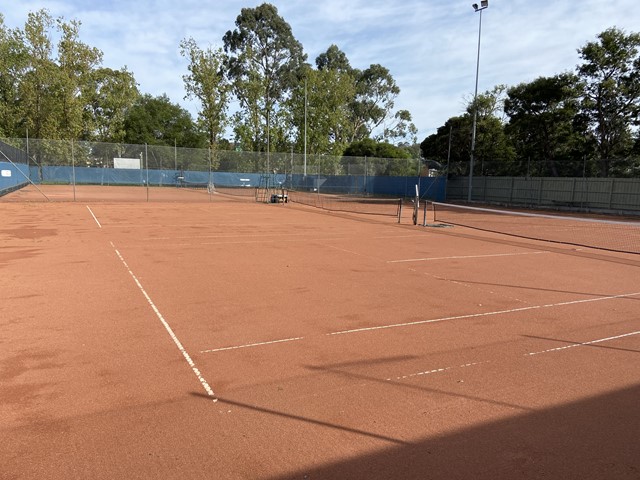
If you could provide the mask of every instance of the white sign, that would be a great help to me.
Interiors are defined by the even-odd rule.
[[[11,170],[1,170],[0,176],[5,177],[11,177],[12,175],[12,174]]]
[[[141,159],[137,158],[114,158],[114,168],[129,169],[141,169]]]

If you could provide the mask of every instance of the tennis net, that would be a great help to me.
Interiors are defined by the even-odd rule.
[[[396,218],[400,222],[402,206],[402,199],[398,198],[388,198],[349,196],[342,195],[320,194],[315,192],[293,191],[288,191],[289,201],[319,208],[330,211],[375,215],[390,216]]]
[[[595,218],[534,213],[455,205],[432,202],[434,221],[454,225],[463,226],[480,230],[530,239],[612,251],[625,253],[640,254],[640,222],[629,220],[614,220]]]

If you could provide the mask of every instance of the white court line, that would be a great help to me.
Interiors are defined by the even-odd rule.
[[[463,259],[484,258],[497,257],[518,256],[527,255],[531,255],[546,254],[551,252],[541,251],[537,251],[533,252],[510,253],[498,254],[477,255],[461,256],[437,257],[410,259],[387,261],[387,263],[407,263],[412,262],[433,261],[440,260]]]
[[[89,206],[88,205],[86,206],[89,211],[97,224],[99,228],[102,228],[102,226],[93,212]]]
[[[423,376],[432,374],[439,373],[454,369],[461,368],[467,368],[473,366],[489,363],[489,361],[485,361],[483,362],[479,362],[469,363],[455,367],[446,367],[425,371],[397,377],[393,378],[386,378],[387,381],[397,380],[401,380],[419,376]]]
[[[206,350],[201,351],[200,353],[209,353],[225,351],[256,347],[260,346],[264,346],[282,343],[297,341],[303,340],[305,337],[294,337],[296,338],[291,338],[264,342],[235,346],[219,348]]]
[[[378,330],[411,326],[448,321],[455,320],[474,318],[514,313],[532,310],[549,308],[610,300],[624,298],[639,296],[640,292],[635,293],[625,294],[611,296],[562,302],[551,304],[529,306],[512,309],[472,314],[438,318],[434,319],[411,322],[370,327],[327,333],[326,336],[331,336],[348,334],[365,332]]]
[[[572,348],[591,345],[605,342],[617,339],[638,335],[640,335],[640,331],[637,331],[629,333],[595,340],[587,342],[573,344],[561,347],[554,348],[542,351],[536,352],[531,352],[524,355],[526,356],[532,356],[547,353],[560,351],[565,350]]]
[[[213,401],[218,402],[212,389],[196,366],[192,359],[175,334],[147,293],[138,279],[129,267],[123,257],[111,241],[110,243],[117,255],[125,267],[148,302],[170,336],[189,365],[209,396],[213,397]]]

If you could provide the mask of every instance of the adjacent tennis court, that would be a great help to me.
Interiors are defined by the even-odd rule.
[[[86,187],[73,202],[32,201],[38,194],[24,189],[0,198],[0,267],[2,348],[0,352],[1,478],[333,479],[524,478],[637,479],[640,468],[638,449],[640,378],[640,257],[636,254],[509,236],[431,217],[427,227],[412,224],[410,207],[394,218],[394,205],[370,203],[384,214],[363,215],[291,202],[265,204],[218,192],[164,189],[169,198],[153,201],[100,199],[100,187]],[[57,187],[43,186],[52,197]],[[541,230],[538,218],[530,230]]]

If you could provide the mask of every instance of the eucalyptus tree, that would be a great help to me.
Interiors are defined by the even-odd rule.
[[[610,28],[599,34],[596,41],[589,42],[578,51],[583,62],[578,67],[577,72],[584,86],[583,94],[582,111],[588,121],[589,130],[595,141],[601,176],[606,176],[612,173],[612,160],[626,157],[633,147],[632,126],[637,126],[640,110],[640,33],[628,33],[616,28]]]
[[[287,109],[291,114],[292,131],[295,132],[295,144],[298,151],[302,152],[306,141],[307,153],[322,155],[340,155],[349,144],[352,137],[351,111],[349,106],[355,95],[355,84],[351,75],[345,71],[334,69],[324,69],[316,70],[309,67],[306,71],[304,78],[294,90],[290,99],[287,103]]]
[[[508,90],[508,97],[505,102],[505,112],[509,118],[507,132],[517,149],[522,172],[528,175],[551,176],[573,176],[583,172],[582,151],[582,136],[575,118],[579,112],[580,92],[577,76],[566,73],[550,77],[541,77],[529,83],[522,83]]]
[[[154,97],[148,94],[139,97],[132,107],[128,109],[125,119],[125,142],[131,144],[142,144],[172,146],[177,145],[183,147],[202,148],[206,143],[201,132],[199,132],[189,112],[179,105],[172,103],[166,95]]]
[[[46,9],[35,12],[29,13],[22,35],[27,54],[27,65],[19,86],[19,94],[25,120],[25,126],[31,136],[37,138],[45,138],[56,139],[61,137],[58,127],[59,111],[59,104],[57,100],[57,87],[59,83],[59,70],[52,58],[53,54],[53,46],[50,36],[50,31],[54,26],[54,20]]]
[[[118,143],[123,143],[126,135],[125,128],[125,119],[127,111],[133,106],[140,94],[133,74],[125,68],[118,70],[107,68],[99,68],[94,70],[85,84],[84,129],[83,136],[84,140],[93,140],[101,142]]]
[[[199,103],[198,120],[201,127],[207,134],[209,144],[213,149],[217,146],[223,135],[228,122],[227,114],[229,103],[230,86],[225,69],[225,56],[222,48],[214,49],[210,47],[201,49],[192,37],[184,40],[180,43],[181,55],[189,60],[188,74],[183,75],[183,79],[188,98],[195,98]]]
[[[56,97],[60,107],[58,120],[61,138],[76,139],[81,135],[83,124],[83,112],[86,100],[86,84],[90,82],[91,77],[94,71],[102,62],[102,52],[96,48],[92,47],[80,41],[79,34],[80,22],[75,20],[67,22],[58,17],[56,24],[61,36],[57,46],[57,59],[59,83]]]
[[[0,12],[0,70],[2,74],[0,78],[0,135],[8,137],[25,136],[24,124],[24,112],[21,107],[19,89],[20,82],[25,73],[28,63],[28,54],[20,31],[7,28],[4,23],[4,18]]]
[[[269,148],[271,123],[283,117],[276,115],[282,104],[289,96],[293,88],[299,84],[306,57],[301,44],[295,39],[290,26],[278,13],[277,8],[267,2],[255,8],[243,8],[235,23],[236,29],[225,34],[223,38],[224,50],[227,55],[228,74],[233,86],[233,93],[239,104],[240,112],[233,117],[235,133],[245,148],[263,151]]]
[[[351,106],[352,111],[353,133],[352,141],[360,140],[370,137],[373,131],[387,119],[393,110],[395,102],[400,90],[388,69],[378,64],[373,64],[363,71],[355,70],[356,84],[356,95]]]

